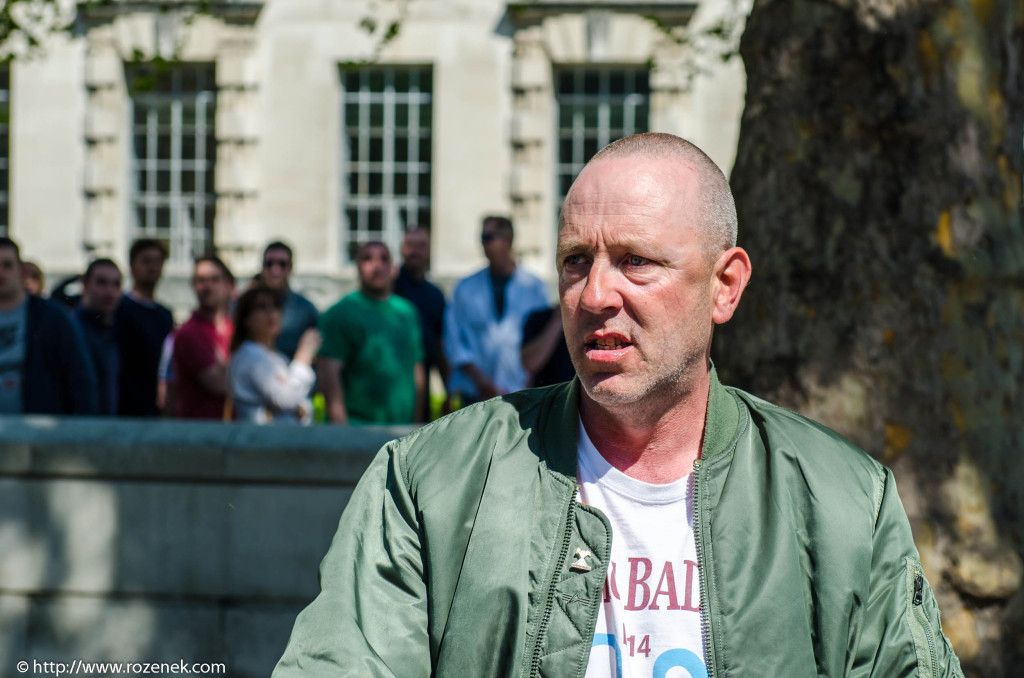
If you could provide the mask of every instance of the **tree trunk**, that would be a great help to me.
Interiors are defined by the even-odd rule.
[[[895,470],[928,576],[939,594],[945,629],[969,673],[988,677],[1019,675],[1024,658],[1024,600],[1020,554],[1024,538],[1024,224],[1022,217],[1022,135],[1024,124],[1024,2],[1018,0],[756,0],[741,43],[749,85],[733,181],[740,216],[741,243],[751,254],[755,273],[736,318],[716,336],[715,359],[724,379],[809,415],[842,432]]]

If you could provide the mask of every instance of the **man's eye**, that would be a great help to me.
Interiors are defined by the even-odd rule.
[[[565,257],[562,263],[566,266],[574,266],[582,264],[584,260],[583,256],[579,254],[573,254]]]
[[[649,263],[647,259],[643,257],[636,255],[628,255],[627,261],[630,266],[634,266],[638,267]]]

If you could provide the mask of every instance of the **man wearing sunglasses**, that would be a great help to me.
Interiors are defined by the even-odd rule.
[[[291,247],[280,241],[274,241],[267,245],[264,251],[260,279],[264,285],[282,294],[284,299],[281,333],[276,341],[276,348],[290,358],[294,357],[300,338],[306,330],[317,327],[319,313],[316,307],[307,298],[290,288],[289,279],[292,268],[293,257]]]
[[[449,391],[460,393],[464,405],[521,389],[526,386],[527,376],[520,359],[523,321],[530,312],[549,306],[544,285],[540,279],[517,266],[513,252],[514,229],[511,221],[505,217],[488,215],[482,222],[481,241],[488,264],[486,268],[462,280],[456,287],[446,311],[445,322],[444,349],[452,370]]]

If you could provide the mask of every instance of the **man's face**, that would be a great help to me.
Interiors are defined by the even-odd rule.
[[[32,267],[24,263],[22,265],[22,276],[23,288],[28,294],[39,295],[43,293],[43,282],[42,275],[38,268]]]
[[[130,268],[133,281],[138,285],[148,286],[157,284],[161,277],[164,264],[163,252],[156,248],[148,248],[139,252],[130,264]]]
[[[0,247],[0,300],[11,300],[23,293],[22,270],[21,263],[12,248],[6,247]]]
[[[287,251],[279,248],[273,248],[266,252],[263,258],[261,275],[264,285],[272,289],[279,290],[287,287],[292,265],[291,259]]]
[[[389,252],[385,247],[378,245],[372,245],[363,248],[358,255],[357,262],[358,274],[361,287],[364,291],[376,296],[387,294],[390,290],[392,279],[392,266]]]
[[[568,348],[582,384],[591,399],[607,407],[647,401],[649,407],[669,407],[688,392],[692,379],[707,358],[712,332],[711,264],[706,260],[692,218],[697,181],[693,170],[677,161],[627,158],[612,158],[586,167],[568,196],[563,211],[564,224],[559,234],[557,261],[562,314]]]
[[[202,261],[196,265],[192,282],[194,291],[200,308],[207,311],[212,312],[227,309],[231,297],[232,287],[228,279],[217,265],[208,261]]]
[[[117,268],[107,265],[100,265],[95,268],[87,280],[83,279],[82,296],[82,307],[106,317],[112,316],[122,296],[122,276]]]
[[[485,222],[482,227],[481,236],[481,240],[485,255],[490,263],[502,262],[511,256],[512,242],[505,232],[498,227],[492,222]]]
[[[425,231],[417,229],[412,231],[407,232],[403,240],[401,250],[402,261],[410,270],[425,272],[429,264],[430,252],[430,246],[429,237]]]

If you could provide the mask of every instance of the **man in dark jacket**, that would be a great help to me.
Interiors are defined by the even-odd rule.
[[[83,335],[97,379],[98,415],[113,416],[118,414],[119,384],[122,365],[121,354],[115,334],[114,316],[122,296],[122,275],[116,263],[107,257],[90,262],[82,278],[82,298],[74,312],[73,317]]]
[[[82,336],[67,313],[53,303],[36,295],[26,295],[22,284],[20,251],[16,243],[8,238],[0,238],[0,413],[64,414],[97,414],[97,381]]]
[[[406,232],[401,247],[403,262],[394,283],[394,294],[409,300],[418,311],[421,326],[424,357],[424,369],[426,376],[426,391],[421,412],[417,413],[417,421],[430,421],[430,390],[431,369],[436,367],[442,382],[447,387],[449,372],[447,361],[443,352],[442,337],[446,302],[443,292],[426,277],[430,261],[430,236],[427,228],[415,227]]]
[[[157,402],[159,367],[164,342],[174,327],[173,317],[170,310],[155,300],[155,294],[168,253],[160,241],[152,239],[139,239],[130,247],[129,262],[133,286],[122,298],[116,312],[114,325],[121,361],[118,414],[122,416],[158,417],[160,413]]]

